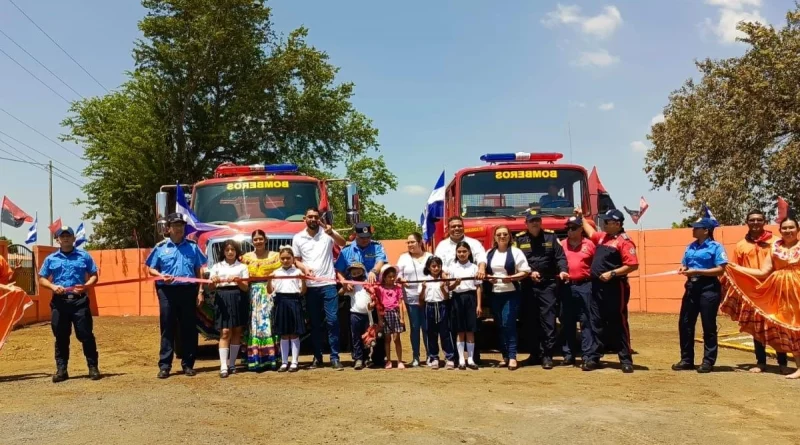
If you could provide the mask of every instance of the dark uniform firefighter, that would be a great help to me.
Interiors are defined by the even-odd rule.
[[[194,241],[185,239],[185,220],[182,214],[174,213],[167,217],[169,237],[158,243],[145,261],[151,275],[163,278],[155,283],[159,303],[161,340],[158,378],[167,378],[171,370],[173,356],[176,318],[182,345],[181,365],[185,375],[190,377],[196,375],[194,369],[195,355],[198,342],[198,334],[196,326],[196,309],[203,301],[202,289],[198,284],[175,281],[175,277],[196,278],[201,277],[201,268],[206,265],[207,259]]]
[[[51,312],[51,325],[55,340],[55,358],[57,369],[51,380],[56,383],[69,379],[68,368],[70,339],[72,327],[74,325],[76,337],[82,344],[88,367],[90,379],[97,380],[101,377],[98,367],[98,355],[92,320],[88,291],[97,281],[97,267],[91,256],[85,251],[74,248],[75,237],[73,229],[65,226],[55,232],[61,249],[47,256],[39,272],[41,286],[51,290],[53,294],[50,304]]]
[[[556,341],[557,286],[559,280],[567,280],[569,276],[566,257],[559,241],[554,233],[541,229],[542,217],[533,211],[526,216],[527,230],[517,234],[515,244],[523,252],[531,269],[530,276],[522,281],[522,300],[530,341],[530,356],[525,364],[534,364],[540,361],[543,369],[552,369],[553,365],[552,356]]]
[[[615,208],[599,216],[605,223],[605,232],[598,231],[590,225],[587,219],[582,220],[584,231],[597,246],[591,269],[592,283],[592,294],[600,309],[600,320],[591,320],[596,337],[601,344],[601,351],[608,348],[618,351],[621,368],[624,373],[630,373],[634,371],[632,359],[627,307],[630,297],[630,288],[627,275],[638,269],[638,259],[635,245],[623,229],[624,214]],[[583,362],[582,369],[587,371],[596,370],[599,366],[599,357],[595,360]],[[576,217],[582,217],[582,209],[575,209]]]
[[[717,222],[706,217],[691,225],[695,240],[687,248],[679,270],[680,274],[687,277],[680,313],[679,330],[681,360],[671,367],[675,371],[695,369],[694,354],[695,326],[699,314],[703,330],[704,348],[703,361],[697,371],[701,373],[711,372],[716,361],[718,351],[717,328],[717,314],[721,301],[721,285],[719,278],[724,273],[728,260],[724,247],[712,237]]]

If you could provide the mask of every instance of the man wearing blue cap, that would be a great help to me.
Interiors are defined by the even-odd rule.
[[[620,210],[612,209],[599,216],[604,221],[605,231],[598,231],[584,218],[582,224],[584,231],[597,247],[591,269],[593,297],[600,307],[601,320],[591,320],[596,337],[602,346],[610,346],[618,351],[622,372],[627,373],[634,373],[631,349],[627,307],[630,297],[630,287],[627,276],[638,269],[639,264],[635,245],[623,228],[624,216]],[[598,361],[586,361],[581,365],[584,371],[596,370],[600,365]],[[575,211],[575,217],[582,218],[582,210],[578,207]]]
[[[181,364],[185,375],[190,377],[196,375],[194,368],[196,350],[198,342],[198,334],[196,326],[196,308],[203,303],[203,290],[198,284],[174,281],[176,277],[193,278],[200,278],[207,259],[194,241],[185,239],[185,216],[176,212],[167,217],[169,237],[158,243],[146,260],[150,275],[162,278],[155,283],[159,303],[161,340],[160,345],[159,372],[157,377],[163,379],[169,377],[173,360],[174,346],[174,323],[177,318],[182,346]]]
[[[74,325],[76,337],[82,344],[88,367],[90,380],[97,380],[101,377],[98,367],[98,354],[93,329],[92,318],[87,291],[97,282],[97,267],[91,256],[86,251],[75,249],[74,231],[71,227],[65,226],[57,230],[55,234],[60,246],[59,250],[49,255],[43,263],[39,273],[41,286],[52,291],[53,295],[50,303],[51,311],[51,325],[55,340],[55,357],[57,368],[56,374],[51,378],[54,384],[68,379],[69,346],[72,327]]]

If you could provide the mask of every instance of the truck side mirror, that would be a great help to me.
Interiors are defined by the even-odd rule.
[[[156,229],[158,234],[163,234],[167,233],[167,224],[166,220],[168,209],[168,192],[161,191],[156,194],[155,201],[155,210],[157,223],[156,224]]]
[[[360,221],[359,208],[359,194],[357,185],[353,183],[347,183],[345,191],[345,199],[346,221],[348,225],[352,226],[356,224]]]
[[[157,221],[156,226],[157,233],[165,238],[168,234],[168,225],[167,220],[162,218]]]

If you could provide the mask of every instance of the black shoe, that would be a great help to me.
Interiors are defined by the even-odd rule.
[[[634,371],[634,369],[632,365],[630,364],[623,364],[621,368],[622,372],[627,374],[635,372]]]
[[[566,357],[563,362],[562,360],[561,366],[565,366],[563,367],[570,366],[575,366],[576,362],[576,360],[575,359],[571,357]]]
[[[703,363],[697,370],[698,373],[709,373],[713,371],[713,365],[707,363]]]
[[[184,375],[188,377],[192,377],[196,376],[197,373],[196,372],[193,368],[185,368],[184,371]]]
[[[542,360],[542,368],[548,370],[553,368],[553,363],[552,358],[548,357],[544,357]]]
[[[170,373],[170,371],[166,369],[161,369],[158,374],[157,377],[157,378],[161,379],[165,379],[169,377]]]
[[[90,380],[98,380],[101,378],[101,374],[99,370],[96,366],[92,366],[90,367],[89,368],[89,376]]]
[[[354,366],[354,370],[362,370],[364,366],[363,361],[361,360],[356,360]]]
[[[466,365],[464,363],[461,363],[458,365],[458,369],[461,370],[466,370]]]
[[[671,369],[674,371],[694,370],[695,368],[693,364],[683,361],[681,361],[677,363],[672,365]]]
[[[314,358],[311,363],[309,367],[309,369],[315,369],[321,367],[322,367],[322,362],[320,359],[316,358]]]
[[[331,364],[334,371],[340,371],[344,370],[344,366],[342,365],[340,360],[333,360]]]
[[[581,370],[584,371],[593,371],[600,368],[597,362],[591,361],[584,361],[581,366]]]
[[[233,375],[237,373],[235,366],[228,368],[228,373],[229,375]]]
[[[52,381],[53,383],[57,383],[62,382],[70,378],[69,377],[67,370],[65,368],[61,368],[56,371],[56,372],[52,377]]]

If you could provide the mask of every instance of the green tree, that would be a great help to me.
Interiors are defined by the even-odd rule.
[[[162,184],[191,183],[210,176],[214,168],[222,162],[249,163],[297,162],[307,171],[329,172],[343,160],[373,159],[377,167],[382,167],[383,182],[362,182],[366,196],[377,196],[396,186],[396,179],[380,158],[373,158],[378,149],[377,132],[367,117],[355,110],[351,102],[355,85],[335,82],[338,68],[331,64],[326,53],[306,44],[307,29],[300,28],[281,39],[272,30],[270,9],[260,0],[142,0],[149,13],[138,23],[144,37],[135,43],[134,54],[135,67],[126,83],[107,95],[75,102],[63,124],[69,131],[63,138],[83,145],[88,163],[85,173],[91,181],[85,187],[87,211],[83,218],[95,220],[92,244],[104,247],[134,247],[133,230],[138,232],[143,247],[155,242],[153,197]],[[365,200],[365,211],[381,210]]]
[[[800,172],[800,49],[800,4],[786,14],[786,27],[778,29],[756,23],[742,23],[737,27],[747,35],[742,39],[749,47],[744,56],[722,60],[705,60],[695,63],[703,77],[700,81],[687,80],[683,86],[672,93],[664,110],[665,122],[654,124],[649,137],[654,146],[646,154],[645,167],[654,188],[676,188],[686,209],[699,209],[706,202],[722,224],[740,224],[750,207],[764,208],[774,214],[777,196],[783,196],[795,209],[800,203],[800,184],[796,180]]]

